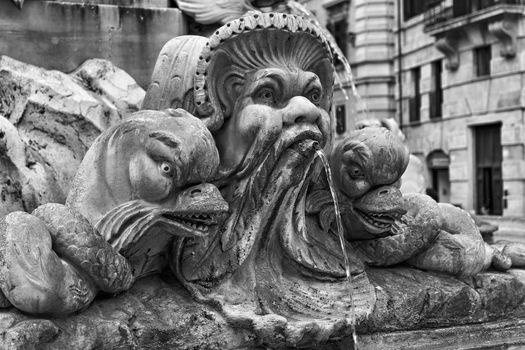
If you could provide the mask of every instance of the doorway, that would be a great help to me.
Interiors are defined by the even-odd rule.
[[[432,189],[439,202],[450,203],[450,190],[449,167],[450,163],[449,156],[441,150],[433,150],[427,157],[427,166],[430,172],[431,178],[431,183]]]
[[[485,215],[503,215],[503,209],[502,157],[501,134],[501,123],[474,127],[475,147],[475,158],[476,192],[477,196],[476,201],[476,210],[478,214]]]

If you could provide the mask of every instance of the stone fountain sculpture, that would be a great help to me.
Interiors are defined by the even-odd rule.
[[[459,276],[472,276],[492,266],[503,271],[507,270],[512,266],[511,255],[501,255],[501,248],[496,249],[485,243],[472,217],[467,212],[448,203],[436,203],[431,197],[417,193],[410,193],[403,196],[399,189],[401,185],[401,176],[405,170],[409,161],[409,153],[401,139],[384,127],[377,126],[364,128],[353,132],[334,149],[331,158],[331,163],[339,196],[346,237],[354,246],[363,261],[375,266],[388,266],[406,262],[420,269],[440,271]],[[524,267],[515,257],[515,267]],[[331,204],[329,200],[322,203]]]
[[[218,218],[227,211],[227,205],[213,185],[185,185],[204,182],[214,174],[218,165],[218,155],[210,133],[199,120],[185,112],[170,110],[166,112],[139,112],[102,134],[88,151],[80,167],[65,205],[51,203],[40,206],[31,213],[13,212],[4,217],[0,223],[3,242],[1,250],[0,288],[11,303],[19,309],[32,314],[65,315],[81,310],[90,304],[98,292],[117,293],[129,289],[135,279],[154,273],[159,273],[167,266],[168,250],[172,237],[208,234],[210,227],[217,227]]]
[[[198,347],[211,349],[268,347],[328,348],[338,342],[355,343],[354,330],[361,334],[429,326],[488,321],[519,309],[525,297],[525,282],[519,273],[481,273],[492,265],[502,269],[520,265],[520,247],[501,247],[505,255],[479,241],[476,230],[460,211],[438,204],[425,195],[400,196],[398,181],[407,164],[408,152],[402,143],[384,128],[360,129],[332,151],[330,113],[334,74],[332,49],[322,31],[306,19],[288,14],[254,12],[225,24],[209,37],[187,36],[172,39],[161,52],[141,110],[99,135],[83,159],[65,204],[44,204],[31,213],[12,212],[0,221],[0,289],[17,309],[51,319],[34,321],[12,311],[11,342],[21,333],[35,346],[47,342],[56,347],[74,342],[83,348],[138,346]],[[170,331],[151,333],[146,326],[156,316],[139,306],[150,301]],[[81,342],[77,338],[86,333],[86,324],[113,322],[113,328],[96,331]],[[342,210],[343,230],[339,232],[330,185]],[[129,290],[113,299],[94,299],[98,292],[114,293]],[[431,272],[404,266],[389,269],[377,268],[406,262]],[[322,168],[321,151],[330,154],[330,167]],[[169,285],[156,277],[168,267],[173,273],[164,276]],[[330,184],[329,168],[334,174],[334,184]],[[474,280],[461,282],[451,275]]]
[[[302,339],[326,339],[348,327],[351,301],[346,278],[343,254],[337,235],[308,227],[304,206],[308,186],[315,171],[314,161],[316,149],[330,145],[330,111],[333,80],[332,53],[321,31],[310,23],[292,15],[255,13],[224,25],[212,35],[207,42],[198,37],[181,37],[168,44],[162,52],[144,103],[145,108],[173,108],[194,105],[190,111],[202,118],[214,134],[221,161],[215,182],[230,206],[230,215],[217,235],[190,239],[178,246],[180,271],[178,275],[197,299],[218,305],[227,317],[243,325],[283,330],[285,338],[293,344]],[[192,51],[196,61],[193,66],[195,82],[185,80],[174,86],[174,80],[191,72],[192,64],[177,68],[174,63],[192,59]],[[354,297],[355,305],[364,316],[372,305],[369,293],[363,293],[363,300]],[[353,273],[364,278],[362,263],[353,264]],[[310,276],[306,281],[301,275]],[[278,341],[267,338],[270,343]]]

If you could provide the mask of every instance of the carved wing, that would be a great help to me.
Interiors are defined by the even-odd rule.
[[[193,17],[198,23],[205,24],[210,24],[219,22],[223,24],[240,17],[246,12],[253,9],[253,7],[249,6],[247,2],[243,0],[177,0],[178,7],[185,13]]]
[[[24,0],[12,0],[12,1],[15,5],[16,6],[20,9],[22,9],[24,2]]]

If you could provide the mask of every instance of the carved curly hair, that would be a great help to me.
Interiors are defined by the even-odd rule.
[[[208,118],[208,127],[212,130],[217,130],[222,126],[224,119],[229,117],[231,112],[231,105],[236,98],[235,91],[228,90],[229,84],[243,84],[247,72],[257,69],[268,67],[281,67],[310,71],[318,75],[325,92],[321,106],[329,111],[333,88],[334,71],[332,51],[321,29],[300,17],[286,14],[253,12],[244,17],[224,25],[211,36],[199,59],[194,82],[195,102],[199,116]],[[224,95],[218,91],[226,91]]]

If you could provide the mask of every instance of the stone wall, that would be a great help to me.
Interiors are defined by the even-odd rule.
[[[26,0],[23,9],[19,10],[9,1],[0,1],[0,53],[43,68],[71,72],[86,60],[92,58],[106,58],[130,74],[143,87],[147,86],[158,54],[161,48],[169,39],[186,33],[186,22],[179,9],[154,7],[158,2],[152,2],[146,8],[128,7],[104,4],[86,5],[75,3],[48,1]]]

